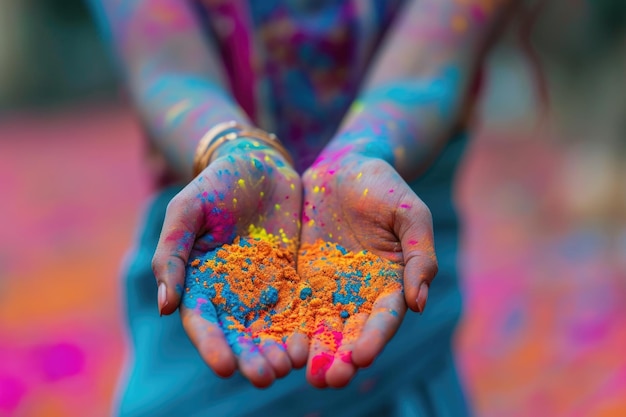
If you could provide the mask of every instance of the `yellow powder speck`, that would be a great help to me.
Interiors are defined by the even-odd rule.
[[[165,119],[165,123],[168,124],[172,123],[179,116],[189,109],[193,107],[192,100],[186,99],[179,102],[174,105],[166,112]]]
[[[279,211],[281,209],[281,205],[279,204],[275,204],[275,210]]]
[[[310,219],[308,223],[309,226],[313,226],[315,223],[316,222],[312,219]]]
[[[295,184],[291,183],[293,184],[290,184],[290,188],[293,190],[295,190]]]
[[[363,192],[363,196],[367,196],[369,190],[367,187]]]
[[[243,179],[239,179],[238,181],[238,185],[242,188],[245,188],[245,181]]]
[[[362,172],[361,172],[357,175],[356,179],[358,180],[361,179],[362,175]]]
[[[350,110],[353,113],[358,113],[362,112],[365,107],[361,100],[357,100],[353,102],[353,103]]]
[[[320,187],[319,186],[315,186],[313,189],[313,190],[314,193],[318,193],[320,191]]]

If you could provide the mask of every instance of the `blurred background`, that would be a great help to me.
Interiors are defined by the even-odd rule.
[[[457,200],[464,222],[462,268],[466,313],[455,342],[462,374],[477,416],[626,416],[626,81],[626,3],[622,0],[551,0],[535,17],[529,7],[491,56],[487,68],[486,90],[480,105],[476,134],[458,178]],[[1,0],[0,11],[0,416],[109,416],[126,348],[119,272],[150,191],[139,128],[123,94],[113,63],[83,3],[78,0]],[[532,52],[518,34],[531,29]],[[543,89],[549,94],[549,106],[542,99]]]

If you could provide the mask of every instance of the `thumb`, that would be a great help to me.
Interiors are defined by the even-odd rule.
[[[185,281],[185,272],[187,263],[196,238],[197,230],[195,225],[199,225],[202,212],[197,206],[184,197],[184,189],[170,201],[167,208],[161,233],[152,262],[152,267],[158,286],[158,306],[160,314],[168,315],[174,312],[180,303]]]
[[[404,290],[406,302],[410,309],[420,313],[424,311],[428,297],[429,287],[438,271],[438,266],[434,246],[432,216],[430,210],[411,190],[398,204],[395,214],[395,233],[400,239],[405,266],[404,273]]]

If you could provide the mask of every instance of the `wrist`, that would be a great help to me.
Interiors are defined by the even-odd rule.
[[[219,146],[211,160],[212,162],[222,158],[226,158],[230,156],[239,158],[244,157],[254,157],[263,161],[266,156],[271,156],[272,160],[276,160],[280,161],[279,164],[289,165],[289,163],[285,157],[273,147],[264,142],[259,141],[254,138],[248,137],[240,137],[235,140],[228,141]]]
[[[268,151],[272,151],[280,157],[277,161],[293,166],[293,162],[289,153],[275,135],[256,128],[247,126],[233,121],[219,123],[207,131],[198,144],[194,158],[193,169],[193,175],[196,176],[203,170],[216,158],[220,156],[230,155],[240,153],[248,154],[257,151],[264,151],[267,155]]]
[[[390,145],[382,138],[360,136],[355,138],[350,132],[346,132],[335,137],[320,154],[309,170],[316,172],[327,172],[331,173],[342,170],[349,166],[353,166],[353,162],[371,159],[379,159],[393,165],[394,155]]]

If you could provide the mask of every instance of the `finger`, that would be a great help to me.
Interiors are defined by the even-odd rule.
[[[335,355],[335,359],[328,370],[326,377],[326,383],[331,387],[339,388],[347,385],[355,374],[357,369],[352,360],[352,353],[356,342],[370,314],[362,313],[352,316],[347,319],[343,327],[343,335],[341,343]]]
[[[218,323],[214,306],[209,301],[203,300],[203,303],[197,302],[193,309],[187,307],[183,304],[180,310],[182,322],[184,328],[188,336],[204,361],[216,374],[222,377],[230,377],[235,371],[237,366],[235,357]]]
[[[425,309],[428,296],[429,287],[437,273],[438,269],[437,261],[433,252],[429,254],[422,251],[408,251],[407,259],[404,271],[404,281],[405,299],[408,306],[415,312],[423,313]]]
[[[335,318],[319,323],[317,329],[312,338],[306,373],[307,381],[313,386],[317,388],[327,388],[326,373],[332,365],[335,359],[335,353],[340,345],[343,335],[341,331],[341,319]]]
[[[352,355],[352,362],[359,367],[366,367],[370,365],[395,333],[401,323],[406,311],[406,305],[401,291],[396,291],[391,293],[381,295],[376,301],[361,334],[355,344]]]
[[[275,374],[272,366],[261,352],[258,346],[250,335],[237,331],[239,330],[225,328],[226,337],[230,344],[233,351],[237,357],[237,363],[242,374],[254,385],[259,388],[265,388],[272,384],[275,379]],[[224,326],[228,327],[227,322]]]
[[[290,335],[286,342],[288,355],[289,355],[293,368],[298,369],[302,368],[306,365],[309,352],[309,338],[304,334],[300,333],[297,333]]]
[[[396,211],[394,224],[396,234],[400,238],[405,266],[404,275],[404,291],[406,303],[412,310],[420,313],[424,311],[428,295],[428,288],[438,271],[437,259],[435,254],[433,233],[432,218],[430,211],[425,205],[414,193],[410,192],[403,200]]]
[[[152,262],[152,267],[158,286],[158,306],[161,314],[171,314],[179,305],[185,278],[185,269],[195,240],[197,229],[196,225],[200,223],[201,210],[181,192],[170,201],[167,208],[163,227]]]
[[[284,345],[271,339],[264,339],[260,345],[260,351],[272,367],[277,378],[281,378],[287,375],[291,371],[292,367],[291,361]]]

